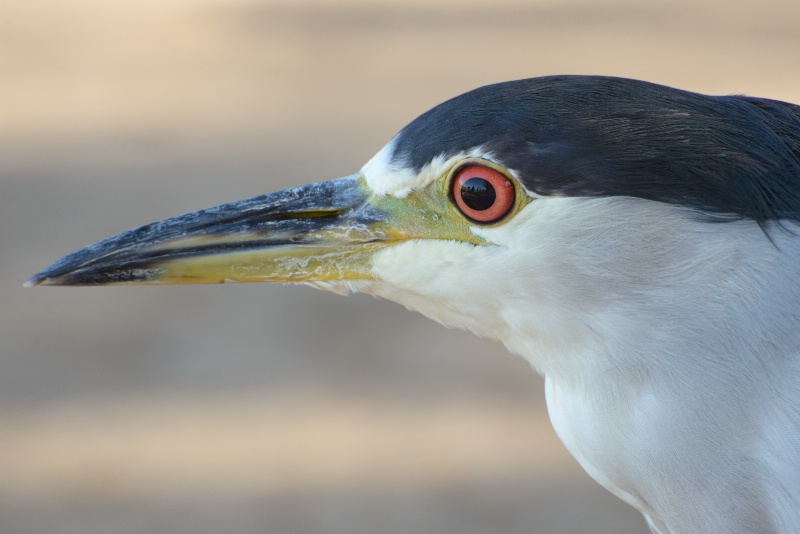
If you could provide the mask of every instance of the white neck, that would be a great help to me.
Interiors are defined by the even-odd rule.
[[[372,284],[366,291],[401,303],[446,325],[469,329],[478,335],[497,339],[530,361],[537,370],[567,385],[598,369],[613,367],[625,372],[678,365],[675,358],[693,360],[695,354],[733,354],[771,330],[779,343],[797,343],[797,335],[790,335],[783,326],[796,298],[796,284],[782,284],[776,275],[790,280],[800,274],[799,251],[782,228],[772,230],[774,245],[753,221],[711,223],[682,208],[633,198],[618,197],[593,199],[558,198],[538,199],[507,224],[494,228],[475,228],[475,233],[498,246],[476,247],[453,242],[413,241],[387,249],[377,257],[374,270],[385,283]],[[767,296],[771,306],[760,305]]]
[[[481,247],[441,241],[410,242],[386,249],[377,257],[373,271],[384,281],[369,285],[366,291],[401,303],[446,325],[468,329],[481,336],[500,340],[547,376],[549,410],[561,439],[592,476],[660,524],[659,514],[709,525],[708,533],[742,525],[735,515],[721,516],[702,510],[706,503],[680,485],[697,479],[697,470],[707,470],[707,477],[718,477],[722,488],[744,474],[730,471],[736,454],[749,454],[755,447],[779,449],[783,435],[774,436],[772,446],[757,425],[783,373],[789,382],[800,379],[800,364],[787,370],[787,362],[800,352],[800,320],[796,304],[800,299],[800,241],[791,238],[798,226],[771,229],[772,242],[754,221],[710,222],[682,208],[639,199],[617,197],[592,199],[554,198],[534,200],[516,217],[498,228],[477,228],[473,231],[497,246]],[[675,484],[675,494],[688,497],[664,502],[663,485]],[[714,438],[718,451],[703,443],[680,443],[705,437]],[[800,423],[789,416],[784,427],[794,432]],[[642,486],[642,480],[661,484],[661,489]],[[783,481],[773,486],[800,484],[800,480]],[[751,436],[754,442],[735,442],[741,436]],[[696,507],[697,519],[683,509]],[[753,425],[751,432],[741,432],[742,425]],[[698,456],[686,458],[685,451],[695,451]]]

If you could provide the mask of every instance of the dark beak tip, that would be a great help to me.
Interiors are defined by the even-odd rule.
[[[49,267],[38,272],[32,276],[23,283],[23,287],[28,288],[39,286],[69,285],[70,274],[73,269],[64,269],[61,265],[64,260],[60,260]]]
[[[23,287],[30,288],[41,285],[57,285],[57,282],[53,279],[50,278],[43,273],[38,273],[31,277],[23,283]]]
[[[31,288],[40,285],[45,285],[46,278],[35,276],[30,278],[23,283],[23,287],[27,288]]]

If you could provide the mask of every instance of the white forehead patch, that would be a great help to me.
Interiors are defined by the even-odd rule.
[[[439,178],[460,160],[471,158],[480,158],[493,161],[492,153],[486,151],[480,146],[459,153],[447,158],[442,154],[435,157],[421,169],[419,173],[415,173],[413,169],[398,166],[392,162],[396,141],[396,137],[376,154],[367,164],[362,167],[361,172],[369,186],[376,195],[381,196],[389,195],[400,198],[405,198],[411,191],[424,188]]]

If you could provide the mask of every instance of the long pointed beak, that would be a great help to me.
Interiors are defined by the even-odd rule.
[[[387,213],[369,202],[368,190],[358,174],[349,177],[310,185],[231,203],[171,218],[119,234],[71,254],[30,278],[26,285],[67,285],[195,283],[274,281],[292,282],[370,279],[369,256],[389,239],[386,226]]]

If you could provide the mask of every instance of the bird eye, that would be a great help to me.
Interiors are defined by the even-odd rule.
[[[469,165],[459,170],[453,180],[452,193],[454,201],[461,212],[467,217],[475,222],[486,223],[496,222],[509,213],[514,205],[515,197],[514,186],[510,179],[500,172],[488,167],[480,165]]]

